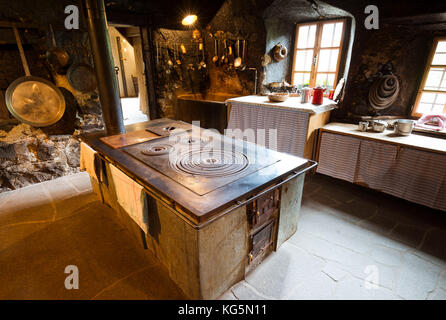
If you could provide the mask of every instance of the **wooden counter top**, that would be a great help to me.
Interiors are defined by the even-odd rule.
[[[399,136],[394,134],[392,130],[386,130],[382,133],[372,132],[363,132],[359,130],[357,125],[344,123],[338,123],[334,122],[328,124],[321,128],[322,131],[331,132],[346,135],[355,136],[361,138],[375,140],[398,145],[405,146],[427,151],[446,154],[446,139],[427,136],[414,133],[408,136]]]
[[[267,96],[253,95],[250,96],[246,96],[229,99],[228,98],[227,102],[236,102],[249,104],[254,105],[260,105],[275,108],[294,110],[305,112],[312,114],[317,114],[332,110],[336,108],[336,103],[328,98],[324,98],[323,105],[314,105],[310,103],[306,103],[304,104],[300,103],[302,97],[292,97],[288,98],[285,102],[270,102]]]

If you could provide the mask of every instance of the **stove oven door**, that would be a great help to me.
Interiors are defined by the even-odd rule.
[[[280,204],[280,189],[276,187],[276,189],[268,193],[254,201],[250,204],[247,207],[248,218],[252,229],[255,229],[259,227],[267,221],[273,218],[274,215],[278,212]]]
[[[267,255],[272,251],[275,237],[276,224],[276,220],[271,220],[271,221],[264,226],[264,227],[252,234],[250,238],[251,242],[251,250],[248,256],[249,260],[249,270],[255,268],[263,259]]]

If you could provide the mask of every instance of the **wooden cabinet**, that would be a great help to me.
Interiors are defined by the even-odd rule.
[[[322,128],[318,148],[318,163],[317,172],[357,184],[436,209],[446,211],[446,170],[446,149],[438,148],[433,149],[435,145],[446,144],[444,141],[430,140],[435,138],[414,136],[411,144],[410,137],[403,137],[403,141],[393,137],[388,137],[389,133],[367,135],[356,132],[353,125],[349,126],[345,125],[329,130]],[[422,148],[414,143],[418,141]],[[424,144],[420,140],[426,139]],[[333,124],[330,128],[335,128]]]

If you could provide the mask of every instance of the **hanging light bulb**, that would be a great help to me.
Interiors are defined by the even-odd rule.
[[[182,23],[183,25],[188,26],[193,24],[197,21],[198,17],[197,16],[192,14],[193,15],[187,15],[187,16],[183,18]]]

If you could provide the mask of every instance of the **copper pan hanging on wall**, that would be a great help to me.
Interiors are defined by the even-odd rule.
[[[8,110],[15,118],[22,122],[35,127],[42,127],[52,125],[61,119],[65,111],[65,100],[60,90],[51,82],[39,77],[31,76],[17,28],[14,25],[13,29],[25,73],[25,76],[17,79],[10,84],[6,91],[5,98]]]

